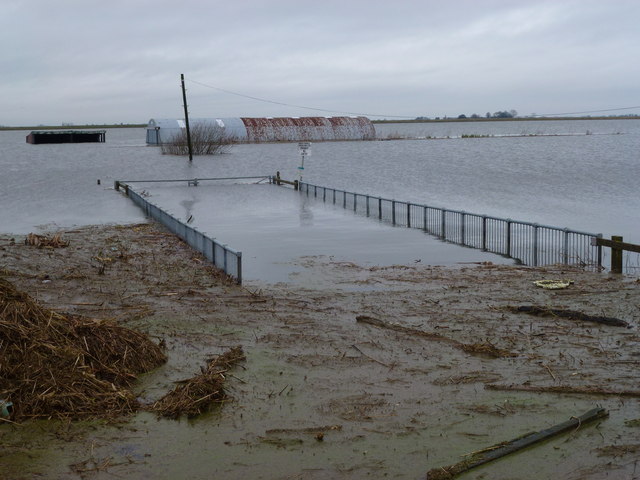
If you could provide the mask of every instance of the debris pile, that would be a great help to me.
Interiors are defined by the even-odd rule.
[[[104,320],[98,320],[75,315],[66,315],[42,307],[29,296],[4,279],[0,278],[0,398],[13,403],[12,421],[19,421],[29,418],[75,418],[101,416],[116,416],[138,410],[138,403],[128,387],[135,381],[136,375],[152,369],[167,361],[163,351],[143,334]]]
[[[246,359],[241,346],[237,346],[218,356],[209,361],[207,368],[202,368],[201,374],[178,383],[174,389],[152,405],[151,410],[155,411],[158,415],[176,419],[182,415],[194,417],[207,411],[214,402],[221,402],[227,397],[224,388],[225,372],[234,365]]]
[[[62,239],[62,235],[60,233],[56,233],[51,237],[44,235],[38,235],[33,233],[29,233],[25,240],[25,244],[31,246],[35,246],[39,248],[47,247],[48,248],[63,248],[68,246],[69,242]]]

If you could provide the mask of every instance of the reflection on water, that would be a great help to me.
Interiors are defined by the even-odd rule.
[[[184,209],[185,212],[183,217],[185,222],[190,223],[193,221],[194,205],[199,201],[193,193],[188,193],[185,195],[191,198],[189,199],[180,200],[179,203]],[[188,190],[190,192],[193,190]]]
[[[313,212],[312,212],[309,199],[305,197],[302,197],[302,201],[300,203],[300,226],[306,227],[313,226]]]
[[[319,284],[330,279],[313,278],[304,273],[309,257],[328,259],[332,261],[351,261],[365,266],[382,265],[403,265],[417,263],[440,265],[448,265],[464,262],[490,261],[494,263],[510,263],[512,260],[468,248],[464,248],[443,242],[420,231],[391,226],[374,219],[358,216],[337,206],[328,205],[288,188],[269,185],[201,185],[196,188],[176,185],[147,188],[148,184],[136,184],[137,189],[145,188],[153,192],[148,200],[171,212],[184,203],[184,197],[192,198],[189,213],[193,218],[192,226],[243,252],[243,278],[245,282],[258,280],[281,282],[304,277],[307,283]]]

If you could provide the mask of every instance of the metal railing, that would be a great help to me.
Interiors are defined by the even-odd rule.
[[[115,180],[114,187],[117,191],[120,186],[125,186],[132,183],[185,183],[189,186],[198,186],[200,183],[208,181],[218,182],[223,181],[252,180],[256,180],[258,181],[253,183],[260,183],[267,180],[269,183],[273,183],[275,177],[268,175],[261,176],[244,176],[224,177],[202,178],[178,179],[148,179],[126,180]]]
[[[593,240],[603,235],[489,216],[400,201],[300,182],[299,191],[303,194],[317,198],[368,217],[397,226],[420,229],[445,241],[460,245],[510,257],[525,265],[538,266],[560,263],[602,269],[602,247]]]
[[[202,181],[252,179],[273,181],[271,176],[263,176],[261,177],[234,177],[174,180],[149,180],[115,181],[114,186],[115,190],[119,191],[121,187],[129,198],[144,211],[146,216],[156,220],[184,241],[195,250],[201,253],[215,266],[236,280],[238,284],[242,284],[242,253],[219,242],[178,219],[165,210],[150,202],[142,195],[130,188],[129,183],[177,182],[182,183],[186,182],[188,186],[198,186]]]

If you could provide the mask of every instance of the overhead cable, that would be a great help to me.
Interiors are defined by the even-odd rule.
[[[268,103],[284,106],[310,110],[331,113],[337,113],[349,115],[358,115],[370,117],[398,118],[407,119],[412,119],[416,117],[412,116],[386,115],[380,114],[376,114],[353,112],[335,110],[291,104],[257,97],[236,92],[200,82],[188,78],[187,81],[209,88],[233,95],[258,101]]]

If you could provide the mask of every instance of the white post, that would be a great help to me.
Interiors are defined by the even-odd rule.
[[[299,182],[302,182],[302,175],[304,168],[304,162],[306,157],[311,155],[311,142],[299,142],[298,145],[301,156],[301,166],[298,167],[299,173]]]

